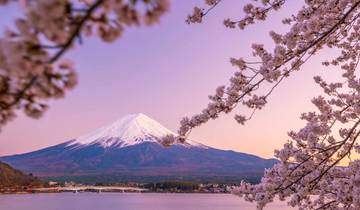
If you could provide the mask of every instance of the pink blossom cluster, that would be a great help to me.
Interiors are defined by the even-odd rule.
[[[84,0],[80,1],[64,0],[42,0],[30,1],[22,0],[16,1],[0,0],[0,5],[4,6],[8,4],[18,4],[24,11],[23,17],[15,20],[15,28],[6,30],[4,36],[0,38],[0,127],[15,117],[16,108],[22,110],[30,117],[40,117],[47,108],[47,99],[63,97],[66,91],[74,87],[78,81],[73,63],[65,59],[61,59],[66,51],[75,46],[76,42],[81,44],[84,37],[95,35],[105,42],[112,42],[119,38],[126,27],[143,24],[150,25],[158,22],[160,17],[168,10],[169,5],[168,0],[144,0],[140,1],[122,0]]]
[[[316,97],[311,101],[317,108],[316,112],[303,113],[300,118],[306,121],[306,125],[297,132],[289,131],[290,140],[279,150],[275,150],[275,156],[280,162],[270,169],[266,170],[265,174],[260,183],[256,185],[242,182],[240,186],[234,189],[234,193],[244,197],[248,201],[256,201],[260,210],[268,203],[273,201],[276,196],[281,200],[287,200],[289,205],[301,209],[360,209],[360,201],[359,197],[360,187],[360,159],[351,160],[353,155],[359,155],[360,147],[358,140],[360,133],[360,111],[359,107],[360,101],[360,80],[355,74],[358,57],[346,61],[353,67],[349,68],[345,65],[341,68],[344,72],[342,83],[336,82],[328,83],[318,76],[314,77],[315,82],[323,89],[324,95]],[[346,166],[340,166],[341,161],[348,162]]]
[[[267,99],[271,93],[283,79],[290,76],[291,72],[299,70],[304,63],[320,50],[326,47],[335,47],[343,50],[342,54],[330,63],[335,65],[339,62],[346,59],[356,53],[359,46],[357,46],[358,26],[357,21],[358,1],[345,0],[333,1],[306,1],[304,7],[299,10],[298,13],[284,20],[284,24],[290,24],[290,28],[289,32],[282,34],[271,31],[270,35],[273,39],[275,46],[272,51],[267,50],[264,45],[254,43],[252,46],[254,56],[257,61],[247,61],[242,58],[230,58],[231,64],[237,68],[230,80],[230,84],[221,88],[225,90],[220,95],[217,90],[214,96],[210,97],[211,100],[207,108],[197,115],[182,121],[179,131],[180,136],[186,138],[191,129],[205,123],[210,119],[214,119],[221,113],[227,113],[233,110],[237,105],[241,104],[250,109],[261,109],[266,103]],[[271,11],[276,10],[285,5],[286,1],[271,0],[266,0],[261,2],[263,9],[267,13]],[[248,12],[261,7],[247,4],[244,9]],[[219,5],[220,0],[213,5],[209,5],[210,9]],[[256,17],[250,22],[255,24]],[[203,16],[208,12],[202,12]],[[210,11],[203,9],[199,9],[203,11]],[[245,19],[250,18],[247,15]]]
[[[218,5],[222,0],[205,0],[205,4],[210,7],[206,12],[205,9],[197,7],[194,7],[193,9],[193,13],[187,17],[186,21],[188,24],[195,23],[200,23],[202,22],[202,18],[212,9]]]
[[[222,113],[229,113],[237,107],[242,107],[245,113],[252,109],[250,116],[246,114],[239,114],[235,115],[235,120],[241,124],[249,120],[255,111],[261,109],[266,105],[268,98],[281,81],[287,78],[295,71],[301,70],[302,65],[320,50],[331,48],[338,49],[339,54],[323,62],[325,68],[330,65],[336,66],[343,75],[335,82],[328,82],[318,76],[314,77],[315,82],[323,89],[323,95],[314,98],[312,102],[318,110],[302,114],[300,118],[306,121],[306,125],[297,132],[289,132],[289,140],[282,149],[274,151],[280,162],[266,172],[260,183],[255,185],[243,182],[240,187],[234,188],[234,192],[249,201],[257,203],[260,210],[276,198],[287,201],[289,205],[301,209],[360,209],[360,200],[359,196],[360,188],[360,163],[358,159],[352,160],[353,155],[357,155],[360,151],[360,146],[357,140],[360,134],[360,80],[357,76],[356,71],[360,58],[359,54],[360,22],[359,16],[360,10],[360,0],[305,0],[303,7],[289,18],[284,19],[283,24],[289,25],[289,31],[281,34],[271,31],[270,36],[274,42],[274,48],[270,50],[266,49],[264,45],[255,43],[252,45],[253,55],[256,61],[247,61],[242,58],[231,58],[230,62],[236,69],[228,85],[217,88],[208,105],[201,113],[190,117],[185,117],[180,123],[177,140],[185,139],[192,129],[218,117]],[[283,0],[263,0],[243,5],[245,17],[238,21],[228,19],[224,21],[225,27],[242,29],[246,26],[266,19],[269,12],[278,10],[292,2]],[[208,9],[198,8],[201,12],[200,18],[195,21],[188,17],[188,23],[200,23],[209,12],[213,11],[214,5],[209,5]]]

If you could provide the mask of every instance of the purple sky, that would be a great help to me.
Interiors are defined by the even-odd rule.
[[[26,152],[56,144],[72,139],[128,114],[141,112],[146,114],[170,129],[176,131],[179,121],[183,116],[198,113],[208,102],[207,95],[212,94],[218,85],[225,84],[234,70],[228,61],[230,57],[249,57],[251,42],[263,43],[270,47],[272,42],[268,35],[269,30],[284,32],[286,28],[281,23],[282,18],[296,10],[300,5],[287,5],[286,9],[272,15],[268,21],[251,27],[244,31],[227,29],[221,24],[225,17],[242,17],[242,1],[234,0],[225,1],[205,19],[205,23],[198,25],[186,25],[184,20],[194,5],[201,5],[204,0],[182,1],[173,0],[171,11],[164,16],[160,24],[149,28],[144,27],[127,30],[123,37],[113,44],[105,44],[94,38],[86,40],[84,46],[79,46],[66,56],[75,62],[80,77],[78,86],[62,100],[51,101],[51,106],[43,118],[36,120],[21,115],[4,128],[0,134],[0,155]],[[274,148],[279,148],[287,139],[287,131],[298,128],[304,124],[298,118],[301,112],[314,109],[309,100],[320,92],[311,78],[318,73],[325,74],[320,62],[330,53],[316,56],[313,60],[306,64],[304,69],[282,83],[270,98],[270,101],[264,110],[257,112],[253,119],[245,126],[241,126],[233,120],[233,113],[194,130],[190,138],[207,145],[223,149],[228,149],[255,154],[266,157],[272,157]],[[1,8],[0,12],[1,16],[1,27],[10,24],[11,17],[17,14],[16,8]]]

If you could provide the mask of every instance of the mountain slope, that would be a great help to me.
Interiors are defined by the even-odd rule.
[[[27,175],[20,171],[13,168],[9,165],[5,163],[0,162],[0,190],[4,188],[9,188],[7,187],[14,188],[31,185],[36,186],[41,184],[41,183],[37,178],[29,175]]]
[[[102,181],[110,179],[114,181],[139,181],[143,180],[156,181],[170,179],[186,179],[206,181],[211,180],[225,180],[238,181],[242,179],[252,180],[261,176],[265,168],[271,167],[276,161],[272,159],[268,160],[252,155],[231,151],[226,151],[213,148],[191,141],[169,147],[163,147],[159,142],[162,137],[174,133],[164,127],[157,122],[142,114],[136,114],[127,116],[109,125],[96,130],[91,133],[67,142],[40,150],[24,154],[2,157],[0,159],[22,170],[44,177],[65,177],[70,180],[77,177],[86,178],[93,177],[93,180]]]

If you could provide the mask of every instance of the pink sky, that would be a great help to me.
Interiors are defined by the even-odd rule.
[[[202,4],[202,0],[195,1],[172,1],[171,11],[163,17],[161,24],[150,28],[135,28],[127,31],[123,37],[111,45],[102,43],[96,39],[86,40],[84,44],[66,56],[75,61],[80,78],[78,86],[62,100],[52,101],[50,109],[43,118],[36,120],[21,115],[3,128],[0,134],[0,155],[28,152],[72,139],[128,114],[141,112],[146,114],[170,129],[176,131],[180,119],[184,116],[198,113],[208,102],[207,95],[212,94],[218,85],[225,84],[234,70],[228,61],[230,57],[249,57],[251,53],[250,47],[253,42],[266,44],[270,48],[272,42],[268,35],[269,30],[286,31],[286,27],[281,24],[281,19],[300,6],[290,5],[270,17],[269,21],[250,27],[244,31],[227,29],[221,24],[225,17],[240,17],[242,13],[241,0],[227,0],[205,19],[205,23],[200,25],[187,25],[184,21],[186,16],[195,4]],[[257,113],[247,125],[241,126],[232,119],[234,112],[195,130],[189,138],[207,145],[222,149],[228,149],[255,154],[265,157],[272,157],[274,149],[279,148],[287,139],[287,130],[300,128],[303,124],[298,118],[301,112],[314,110],[309,100],[320,92],[311,78],[316,74],[328,74],[319,63],[331,53],[316,56],[298,72],[281,84],[271,97],[265,109]],[[17,11],[15,8],[0,9],[2,26],[8,24]]]

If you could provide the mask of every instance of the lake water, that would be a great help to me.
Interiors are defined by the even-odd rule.
[[[35,194],[13,195],[0,195],[0,210],[249,210],[256,209],[255,204],[249,203],[236,196],[229,194],[198,194],[144,193],[54,193],[52,194]],[[265,209],[269,210],[284,210],[291,209],[284,203],[277,202],[270,205]]]

